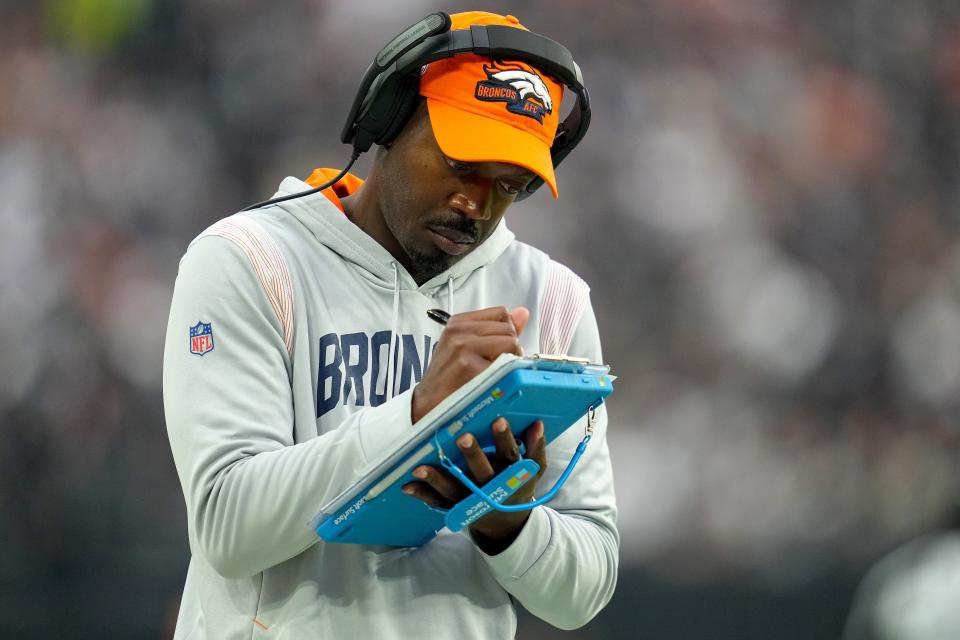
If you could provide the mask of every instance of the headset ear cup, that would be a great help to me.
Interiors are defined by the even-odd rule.
[[[386,145],[390,143],[397,137],[413,114],[419,102],[419,73],[413,73],[399,81],[395,94],[396,104],[394,108],[394,115],[386,123],[382,132],[374,141],[379,145]]]

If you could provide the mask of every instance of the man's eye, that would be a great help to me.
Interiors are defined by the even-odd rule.
[[[521,188],[515,185],[503,182],[500,182],[500,187],[503,191],[509,195],[516,195],[520,193]]]
[[[469,170],[470,166],[466,163],[460,162],[451,158],[444,156],[446,161],[450,167],[457,171],[462,172]]]

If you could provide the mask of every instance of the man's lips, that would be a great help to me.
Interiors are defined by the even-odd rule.
[[[460,244],[472,244],[476,242],[476,236],[473,234],[443,226],[433,225],[435,226],[429,226],[428,229],[439,235],[444,237],[453,242]]]
[[[476,240],[475,235],[447,227],[435,226],[429,226],[427,228],[431,232],[435,244],[444,252],[450,255],[459,255],[469,250]]]

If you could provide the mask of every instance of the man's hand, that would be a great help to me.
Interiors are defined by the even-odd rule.
[[[481,372],[502,353],[524,355],[518,339],[529,318],[529,312],[524,306],[509,311],[503,306],[453,315],[441,335],[428,367],[421,380],[414,389],[412,400],[411,419],[415,423],[450,394]]]
[[[506,467],[520,459],[518,446],[506,420],[500,417],[492,424],[492,433],[495,445],[495,452],[491,459],[487,457],[472,434],[465,434],[456,440],[467,466],[465,472],[477,485],[481,487]],[[413,475],[422,481],[408,483],[403,488],[405,492],[434,507],[448,510],[471,492],[444,469],[424,465],[414,469]],[[519,534],[529,517],[530,510],[506,513],[493,510],[469,527],[477,546],[492,556],[507,548]],[[509,498],[506,504],[520,504],[532,501],[536,485],[547,466],[543,425],[542,421],[537,421],[523,433],[528,458],[532,459],[540,465],[539,473]]]
[[[427,371],[413,391],[411,417],[414,424],[449,395],[486,368],[502,353],[524,354],[518,339],[529,319],[529,310],[519,306],[511,311],[504,307],[495,307],[458,314],[451,317],[441,335]],[[467,463],[466,473],[480,487],[521,456],[507,421],[501,418],[491,426],[496,452],[489,460],[471,434],[463,435],[457,442]],[[448,509],[465,497],[470,491],[444,470],[426,466],[414,469],[414,475],[423,481],[410,483],[403,490],[431,505]],[[493,511],[469,527],[478,545],[488,553],[497,553],[508,546],[517,535],[529,516],[529,511],[506,513]],[[542,423],[538,421],[524,432],[527,455],[541,465],[540,473],[512,496],[509,503],[529,502],[533,496],[536,483],[546,466],[545,444]]]

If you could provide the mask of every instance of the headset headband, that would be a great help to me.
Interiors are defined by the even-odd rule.
[[[447,13],[437,12],[427,16],[401,33],[381,49],[365,73],[341,134],[342,142],[354,145],[355,155],[367,151],[373,143],[387,144],[394,139],[411,115],[417,101],[420,69],[430,62],[464,53],[471,53],[496,59],[511,59],[525,61],[568,87],[576,94],[576,102],[570,114],[559,124],[551,149],[552,165],[557,166],[583,138],[590,123],[590,104],[579,67],[566,47],[546,37],[521,29],[499,25],[473,25],[468,29],[450,30],[451,20]],[[544,183],[538,176],[517,199],[525,199]]]

